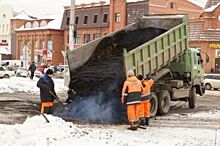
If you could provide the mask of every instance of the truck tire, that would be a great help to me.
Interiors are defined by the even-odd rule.
[[[157,97],[153,92],[152,94],[152,98],[150,100],[150,116],[152,117],[156,116],[158,107],[158,101]]]
[[[189,94],[188,102],[189,108],[195,108],[196,98],[197,98],[196,89],[195,87],[192,87],[190,91],[190,96]]]
[[[157,93],[158,101],[158,111],[157,111],[159,115],[164,115],[168,113],[170,108],[170,95],[168,91],[163,90]]]

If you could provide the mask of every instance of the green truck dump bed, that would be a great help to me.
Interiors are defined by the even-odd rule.
[[[183,15],[163,15],[159,16],[147,16],[140,18],[138,22],[130,25],[118,31],[109,34],[99,39],[84,45],[72,51],[67,54],[70,72],[70,79],[69,88],[75,91],[77,94],[71,95],[74,101],[65,112],[60,114],[67,118],[92,121],[107,122],[116,122],[126,120],[125,108],[126,107],[120,104],[121,90],[126,77],[127,70],[132,69],[138,74],[154,74],[172,61],[179,57],[188,47],[187,28],[187,18]]]

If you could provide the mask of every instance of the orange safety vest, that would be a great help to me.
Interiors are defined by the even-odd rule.
[[[139,81],[135,76],[131,76],[133,77],[129,77],[125,82],[122,90],[122,96],[126,96],[126,103],[127,105],[132,104],[139,104],[140,102],[141,94],[143,90],[143,88],[141,82],[142,81]]]
[[[154,82],[151,78],[150,80],[144,80],[142,81],[143,89],[143,93],[141,97],[142,102],[144,100],[146,100],[151,98],[150,90]]]

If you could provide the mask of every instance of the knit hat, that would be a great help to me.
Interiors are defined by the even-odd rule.
[[[134,76],[134,71],[133,70],[129,70],[127,73],[128,78],[129,77]]]
[[[50,69],[49,68],[46,72],[46,74],[53,74],[53,71]]]

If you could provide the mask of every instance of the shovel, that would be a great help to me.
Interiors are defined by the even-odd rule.
[[[49,90],[49,93],[53,96],[55,100],[57,100],[60,105],[64,106],[64,105],[59,99],[53,92]]]

